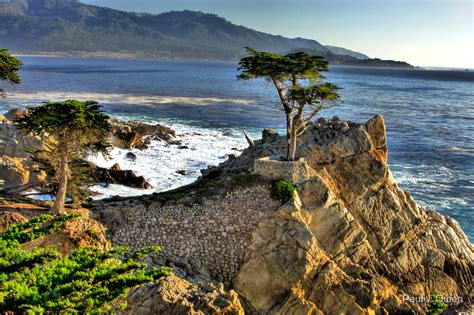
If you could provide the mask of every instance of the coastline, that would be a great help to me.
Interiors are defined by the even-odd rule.
[[[22,53],[12,52],[12,56],[23,57],[39,57],[62,58],[80,58],[103,59],[148,60],[166,61],[167,60],[176,61],[181,60],[185,61],[208,62],[233,62],[237,63],[240,59],[224,59],[202,58],[186,58],[162,56],[154,56],[144,55],[137,53],[124,53],[102,52],[60,52],[44,53],[40,52],[32,53]],[[352,64],[358,61],[353,61],[349,64],[341,63],[330,63],[330,66],[352,67],[357,68],[376,68],[399,69],[424,69],[420,67],[411,65],[407,66],[368,65],[364,64]],[[366,59],[369,61],[381,61],[377,59]],[[392,60],[380,60],[383,62],[392,62]],[[367,60],[360,60],[363,62]]]
[[[63,52],[43,53],[39,52],[37,53],[12,53],[13,56],[20,57],[34,57],[57,58],[72,58],[109,59],[140,60],[169,61],[177,61],[181,60],[183,61],[206,62],[220,62],[225,63],[234,62],[238,62],[238,59],[210,59],[188,58],[157,56],[148,56],[131,53],[118,53],[100,52],[96,53],[84,52],[71,53]],[[413,70],[438,71],[467,72],[474,72],[474,68],[439,67],[435,66],[418,66],[406,67],[384,66],[371,66],[363,65],[341,64],[330,64],[330,68],[333,67],[360,68],[390,69]]]

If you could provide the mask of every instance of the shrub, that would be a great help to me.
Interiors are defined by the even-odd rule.
[[[296,187],[291,183],[283,180],[277,180],[273,185],[271,194],[273,198],[281,201],[285,203],[292,199],[293,197],[294,192],[296,191]]]
[[[429,315],[438,315],[442,313],[446,308],[447,307],[446,303],[444,303],[443,299],[443,295],[438,291],[434,291],[431,296],[430,301],[427,307],[428,308],[427,313]]]
[[[21,313],[109,313],[111,306],[119,297],[124,297],[130,288],[153,281],[170,273],[170,269],[165,267],[157,268],[150,268],[144,263],[139,260],[148,254],[158,251],[159,247],[149,247],[133,253],[125,247],[119,247],[106,251],[93,247],[88,247],[76,249],[66,256],[61,256],[57,251],[50,248],[36,248],[32,250],[23,250],[21,244],[53,232],[61,228],[64,222],[73,218],[77,215],[55,218],[49,215],[45,215],[12,227],[0,234],[0,313],[10,312]]]
[[[254,184],[257,180],[259,177],[260,176],[256,174],[252,174],[244,173],[243,174],[235,175],[233,178],[235,181],[241,184],[246,185]]]

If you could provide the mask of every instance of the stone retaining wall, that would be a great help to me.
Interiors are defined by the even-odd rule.
[[[250,241],[252,231],[256,228],[257,224],[278,208],[279,203],[271,199],[268,186],[258,186],[250,188],[242,189],[231,192],[222,199],[215,201],[208,201],[204,207],[199,205],[187,206],[180,205],[145,209],[141,208],[123,210],[123,221],[109,236],[114,245],[125,245],[135,249],[152,245],[158,245],[162,247],[162,251],[159,256],[188,264],[204,273],[208,271],[214,279],[229,284],[237,272],[243,260]]]
[[[306,162],[302,159],[295,161],[283,161],[276,157],[263,157],[265,158],[256,159],[254,163],[254,173],[267,178],[276,180],[281,179],[291,182],[295,184],[299,184],[304,182],[308,180],[310,175],[310,171]]]

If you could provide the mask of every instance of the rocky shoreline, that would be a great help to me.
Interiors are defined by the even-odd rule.
[[[285,138],[270,130],[264,130],[262,139],[256,141],[238,157],[229,158],[225,163],[207,170],[198,182],[174,191],[109,203],[98,203],[93,211],[97,219],[108,227],[108,235],[114,243],[137,247],[147,244],[164,244],[163,255],[191,281],[196,277],[214,281],[223,275],[230,275],[225,287],[238,293],[245,314],[425,314],[427,305],[419,302],[428,300],[432,292],[439,291],[456,301],[448,305],[451,311],[469,311],[472,306],[474,263],[474,248],[455,220],[438,213],[426,210],[415,202],[408,193],[401,190],[390,172],[384,120],[380,115],[364,124],[320,119],[302,137],[298,155],[304,158],[310,170],[308,180],[300,184],[294,200],[284,204],[278,204],[259,219],[246,219],[247,214],[269,205],[263,191],[269,192],[268,179],[254,173],[255,160],[262,157],[285,154]],[[140,305],[141,314],[154,314],[154,305],[162,305],[163,298],[158,296],[150,303],[149,291],[141,290],[131,300],[130,312]],[[246,253],[236,260],[233,251],[242,239],[245,243]],[[218,228],[208,223],[209,231],[200,223],[209,213],[213,215],[212,222],[218,222]],[[230,273],[215,266],[238,266]],[[254,227],[251,234],[244,232],[250,221]],[[217,241],[206,235],[222,235]],[[228,219],[237,214],[244,220]],[[205,258],[214,257],[219,264]]]
[[[20,109],[14,109],[0,116],[0,188],[11,192],[34,188],[40,192],[49,193],[48,181],[49,175],[44,171],[39,163],[31,160],[27,152],[30,149],[41,149],[43,145],[41,139],[32,135],[28,135],[15,127],[13,121],[24,114]],[[126,150],[138,149],[147,150],[151,140],[164,141],[171,144],[180,144],[174,130],[158,124],[152,125],[137,121],[121,122],[112,118],[111,122],[112,128],[108,139],[112,146]],[[92,183],[104,185],[115,184],[122,185],[133,188],[148,189],[153,188],[142,176],[137,176],[132,170],[122,170],[118,163],[107,169],[87,161],[87,167],[90,172]],[[128,159],[137,159],[131,151],[125,154]]]
[[[449,305],[448,311],[468,312],[472,311],[474,272],[474,248],[455,220],[436,212],[428,211],[416,203],[409,194],[399,188],[389,168],[385,125],[383,117],[376,116],[364,124],[340,121],[337,117],[329,120],[319,119],[301,138],[297,154],[306,168],[305,177],[298,185],[292,200],[285,202],[271,198],[271,184],[283,174],[277,167],[271,172],[262,172],[255,167],[257,159],[285,154],[286,147],[285,138],[270,130],[264,130],[261,140],[254,141],[240,156],[231,156],[221,165],[204,170],[200,179],[193,184],[171,191],[132,198],[98,201],[91,204],[90,219],[104,227],[104,234],[114,245],[126,245],[136,249],[149,245],[162,245],[162,253],[151,258],[153,263],[173,265],[176,275],[130,291],[128,305],[123,314],[393,314],[427,314],[426,302],[434,291],[442,292],[444,296],[457,299]],[[140,127],[134,124],[115,128],[114,141],[125,148],[146,145],[146,136],[156,136],[169,143],[176,141],[175,135],[160,126]],[[102,170],[105,177],[118,170],[117,166],[111,170]]]

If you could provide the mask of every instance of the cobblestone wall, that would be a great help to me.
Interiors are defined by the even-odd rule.
[[[259,222],[277,209],[279,203],[271,199],[268,186],[258,186],[250,188],[236,190],[217,201],[211,201],[204,207],[198,205],[190,206],[179,205],[144,209],[140,208],[127,210],[124,216],[124,220],[110,237],[114,245],[124,245],[134,248],[159,244],[162,248],[161,256],[174,258],[207,269],[213,278],[228,284],[236,273],[244,258],[253,231]]]

